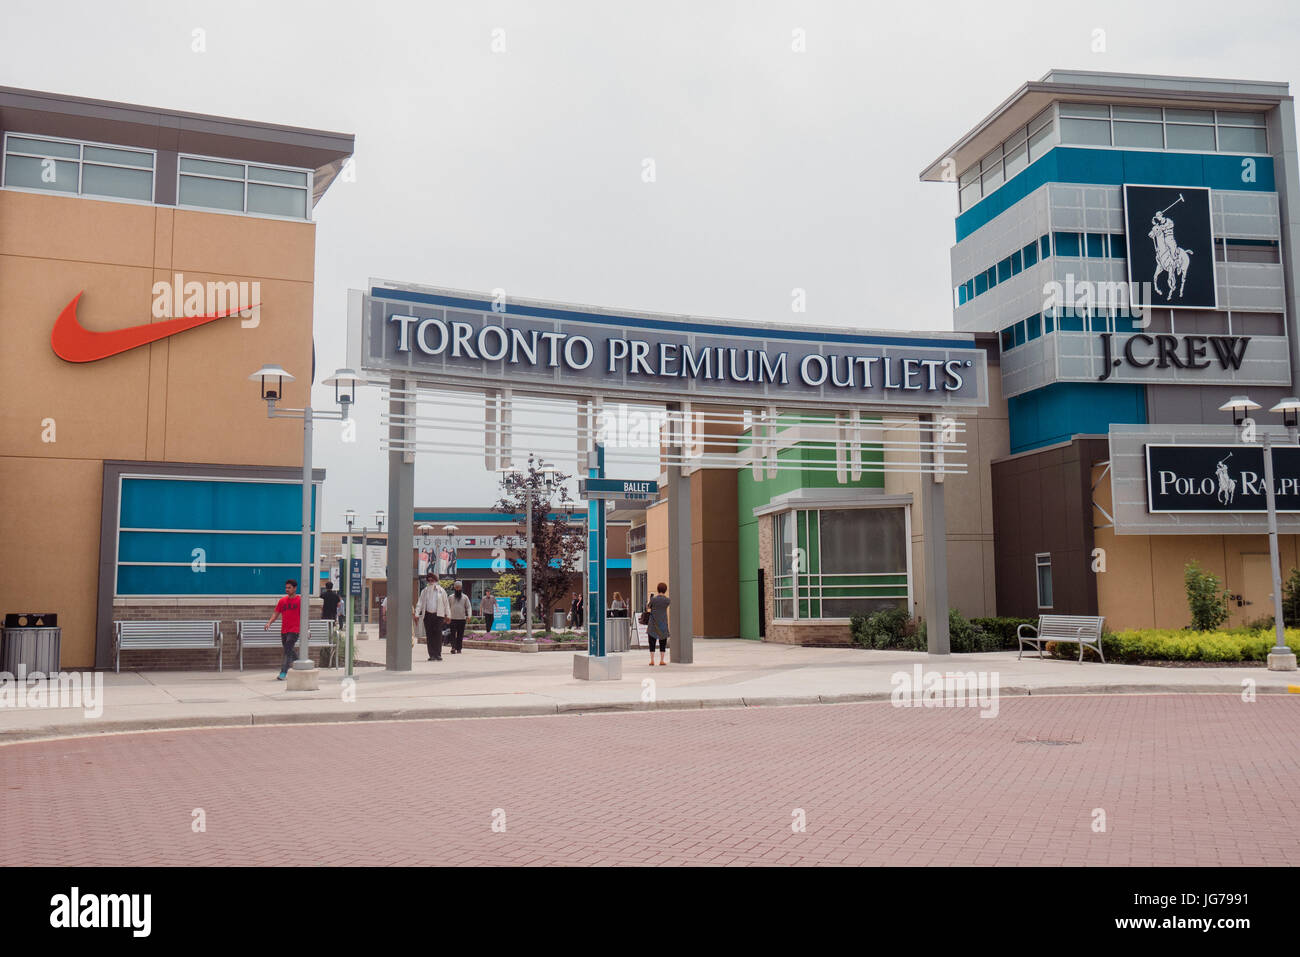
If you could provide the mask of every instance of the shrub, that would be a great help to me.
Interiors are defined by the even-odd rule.
[[[867,649],[898,649],[904,647],[909,633],[915,633],[915,624],[903,608],[892,608],[876,612],[868,616],[854,616],[851,620],[851,633],[854,643]]]
[[[1102,645],[1107,662],[1172,661],[1197,661],[1220,662],[1265,661],[1275,639],[1273,631],[1249,631],[1242,629],[1223,631],[1195,631],[1183,629],[1145,629],[1103,634]],[[1077,643],[1047,642],[1046,653],[1054,658],[1077,659],[1079,652]],[[1287,629],[1286,635],[1287,644],[1293,651],[1300,647],[1300,629]],[[1095,652],[1089,648],[1084,657],[1095,657]]]
[[[1017,635],[1020,625],[1037,625],[1037,619],[998,617],[993,618],[970,618],[971,623],[987,634],[996,638],[998,648],[990,650],[1015,650],[1019,647]]]
[[[1198,562],[1194,560],[1185,566],[1184,573],[1187,597],[1192,619],[1191,627],[1195,631],[1214,631],[1229,617],[1228,606],[1229,593],[1223,589],[1221,581],[1215,576],[1201,569]]]
[[[999,650],[1001,643],[1000,636],[986,632],[972,621],[965,619],[958,610],[949,608],[949,639],[951,653],[970,653]],[[927,650],[926,622],[922,622],[918,630],[919,647],[914,650]]]

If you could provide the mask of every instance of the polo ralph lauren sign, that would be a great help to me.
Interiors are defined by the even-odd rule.
[[[1146,471],[1149,512],[1204,513],[1208,512],[1263,513],[1267,510],[1262,447],[1257,445],[1167,445],[1147,444],[1146,449]],[[1276,446],[1272,448],[1276,507],[1279,512],[1300,512],[1300,448],[1293,446]]]
[[[984,406],[988,404],[986,355],[968,334],[949,332],[911,335],[796,325],[780,326],[599,309],[434,288],[372,282],[370,291],[349,294],[349,355],[356,367],[374,375],[409,376],[447,386],[502,388],[573,395],[596,393],[649,400],[736,399],[781,406],[812,405],[845,408],[885,404],[905,407]]]
[[[1124,199],[1129,279],[1130,283],[1152,283],[1153,306],[1169,308],[1217,308],[1217,296],[1210,194],[1209,188],[1144,186],[1124,184]]]

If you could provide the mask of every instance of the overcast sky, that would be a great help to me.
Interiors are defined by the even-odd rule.
[[[893,329],[950,329],[949,255],[956,204],[954,185],[919,183],[918,172],[1024,82],[1061,68],[1292,81],[1300,45],[1300,15],[1294,2],[1059,3],[669,2],[236,2],[64,2],[54,5],[0,0],[0,84],[356,134],[356,182],[337,182],[317,207],[316,340],[321,371],[343,364],[346,291],[376,277],[590,304],[760,321]],[[316,464],[327,469],[327,527],[335,528],[346,505],[366,515],[386,505],[386,458],[378,452],[379,393],[366,390],[360,399],[358,443],[345,446],[334,430],[318,429]],[[477,459],[419,456],[416,504],[490,505],[497,484]],[[791,289],[806,289],[807,313],[791,313]],[[655,161],[655,183],[641,178],[645,159]],[[194,52],[194,31],[202,29],[205,52]],[[805,52],[792,50],[796,30],[803,31]],[[1094,52],[1098,30],[1104,31],[1104,52]]]

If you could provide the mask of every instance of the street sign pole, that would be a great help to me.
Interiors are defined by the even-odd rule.
[[[605,616],[606,560],[606,514],[604,499],[593,498],[588,501],[588,580],[587,613],[589,647],[588,654],[593,657],[604,657],[606,653]],[[605,450],[603,444],[595,443],[589,458],[589,476],[586,486],[599,485],[604,478],[604,466]]]
[[[346,613],[346,643],[345,656],[348,660],[349,670],[347,674],[351,675],[350,664],[350,655],[352,643],[353,624],[352,571],[352,537],[349,529],[346,563],[346,590],[345,595]]]

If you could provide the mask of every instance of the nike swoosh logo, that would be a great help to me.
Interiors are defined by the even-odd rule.
[[[94,361],[122,353],[176,334],[235,314],[240,311],[240,306],[225,313],[204,316],[182,317],[105,332],[96,332],[86,329],[79,323],[76,312],[82,291],[62,311],[56,320],[51,335],[51,345],[55,354],[66,361],[81,363]]]

